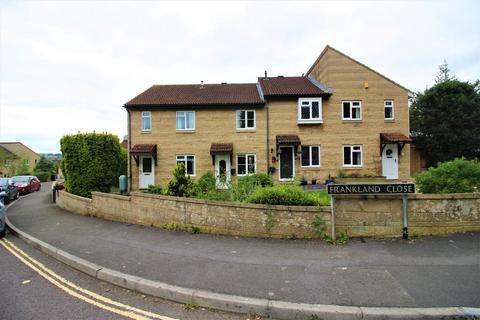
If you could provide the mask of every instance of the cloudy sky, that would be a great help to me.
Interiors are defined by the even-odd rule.
[[[471,81],[480,78],[480,1],[448,1],[300,2],[200,2],[120,1],[1,1],[0,6],[0,141],[21,141],[38,152],[60,152],[59,139],[64,134],[82,132],[110,132],[122,137],[126,132],[126,111],[122,108],[123,104],[153,84],[184,83],[253,82],[267,69],[270,75],[300,75],[307,71],[327,43],[414,91],[422,90],[432,85],[438,66],[445,59],[458,78]]]

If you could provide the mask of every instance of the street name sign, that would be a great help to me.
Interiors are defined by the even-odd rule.
[[[362,195],[371,194],[400,194],[415,193],[415,184],[411,183],[397,183],[393,184],[331,184],[327,186],[327,190],[328,194],[333,195],[341,195],[358,194]]]

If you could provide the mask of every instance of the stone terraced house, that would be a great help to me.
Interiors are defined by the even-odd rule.
[[[235,83],[179,85],[154,85],[125,104],[128,115],[129,182],[132,190],[145,188],[152,184],[165,186],[175,165],[181,162],[185,164],[188,174],[195,179],[211,170],[216,176],[228,180],[254,173],[269,172],[275,181],[290,181],[296,178],[321,182],[331,176],[336,176],[341,169],[348,174],[382,176],[393,180],[410,178],[409,117],[408,102],[409,90],[375,71],[331,47],[327,46],[304,76],[286,77],[259,77],[256,83]],[[222,180],[218,179],[218,188],[225,188]]]

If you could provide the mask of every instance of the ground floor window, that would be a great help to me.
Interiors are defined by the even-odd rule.
[[[178,155],[176,156],[176,160],[177,166],[179,163],[183,163],[185,166],[187,175],[195,176],[195,156],[193,155]]]
[[[344,145],[343,148],[343,166],[352,167],[358,167],[362,166],[362,146],[360,145]]]
[[[320,146],[302,146],[301,151],[302,151],[301,158],[302,167],[319,167],[320,165]]]
[[[237,156],[237,175],[240,176],[252,174],[255,174],[256,170],[256,155],[254,154],[240,154],[238,155]]]

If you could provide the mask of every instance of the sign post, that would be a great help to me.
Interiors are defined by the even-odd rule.
[[[331,219],[332,231],[332,239],[335,240],[336,236],[335,220],[336,210],[335,195],[362,195],[401,194],[402,196],[403,222],[402,239],[408,239],[408,193],[415,193],[415,185],[412,183],[396,183],[394,184],[331,184],[327,186],[327,191],[330,196],[331,194],[331,209],[332,215]]]

